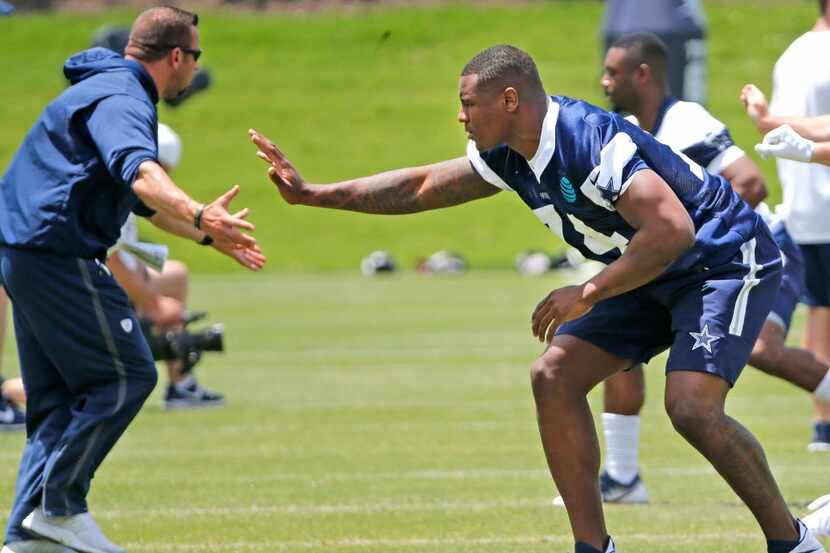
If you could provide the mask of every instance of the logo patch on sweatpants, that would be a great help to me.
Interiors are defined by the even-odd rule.
[[[128,318],[126,318],[122,320],[121,319],[120,324],[122,328],[126,333],[130,333],[132,331],[133,327],[133,323],[132,319]]]

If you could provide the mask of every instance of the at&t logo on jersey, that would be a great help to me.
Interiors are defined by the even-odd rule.
[[[573,203],[576,201],[577,195],[571,183],[567,177],[562,177],[560,181],[560,188],[564,198],[568,203]]]

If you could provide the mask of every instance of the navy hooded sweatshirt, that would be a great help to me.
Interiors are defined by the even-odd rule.
[[[139,63],[128,60],[107,49],[94,48],[71,56],[64,65],[64,74],[73,84],[46,107],[27,135],[6,172],[0,179],[0,243],[10,247],[37,250],[71,257],[104,259],[108,249],[116,243],[122,225],[131,211],[146,216],[153,214],[131,190],[141,162],[158,159],[156,106],[158,93],[149,74]]]

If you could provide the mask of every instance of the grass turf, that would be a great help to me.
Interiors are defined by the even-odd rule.
[[[133,553],[239,551],[302,551],[442,553],[565,552],[571,547],[565,511],[550,506],[555,490],[547,474],[537,433],[527,371],[541,347],[530,336],[528,318],[537,301],[552,288],[576,277],[566,274],[531,280],[511,273],[481,272],[458,278],[431,278],[411,274],[375,279],[344,273],[196,277],[192,305],[228,325],[228,353],[208,356],[197,372],[203,383],[227,394],[229,406],[218,410],[166,413],[160,408],[161,385],[95,477],[89,505],[109,535]],[[764,550],[764,542],[751,516],[703,459],[673,432],[662,410],[663,357],[647,368],[649,398],[644,414],[641,462],[653,501],[649,507],[609,507],[608,526],[625,553],[680,552],[750,553]],[[729,400],[729,411],[759,436],[787,499],[799,515],[808,501],[830,490],[826,455],[806,453],[811,409],[808,395],[748,368]],[[23,438],[21,434],[0,435],[0,497],[8,504]],[[7,374],[15,373],[14,347],[9,341],[3,359]],[[599,394],[593,393],[592,405],[599,410]]]

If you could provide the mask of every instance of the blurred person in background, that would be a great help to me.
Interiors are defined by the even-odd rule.
[[[242,232],[255,229],[246,219],[247,209],[233,215],[227,210],[240,189],[236,185],[209,205],[198,203],[177,186],[158,163],[156,105],[161,97],[174,98],[189,85],[201,54],[197,15],[172,7],[158,7],[142,12],[134,22],[125,57],[100,47],[70,56],[63,71],[73,84],[43,109],[0,179],[0,277],[12,303],[21,371],[27,394],[26,424],[27,432],[2,553],[64,553],[74,550],[90,553],[120,553],[124,551],[105,536],[89,512],[87,500],[94,473],[123,434],[155,386],[158,378],[152,356],[127,297],[104,263],[107,251],[116,243],[129,212],[156,217],[161,229],[198,241],[210,235],[216,249],[255,270],[265,262],[254,238]]]
[[[134,214],[130,214],[121,232],[121,238],[111,252],[107,263],[117,281],[125,290],[140,316],[151,320],[158,331],[182,330],[189,288],[188,268],[183,262],[175,260],[165,260],[161,271],[151,268],[121,247],[122,243],[138,243],[138,223]],[[186,370],[182,360],[166,360],[168,382],[163,401],[166,409],[175,410],[202,407],[216,407],[224,405],[224,397],[199,385],[191,370]],[[169,175],[180,164],[183,150],[180,137],[168,126],[160,123],[158,127],[158,161]],[[201,244],[210,246],[212,242],[206,240]]]
[[[819,163],[830,166],[830,114],[811,118],[803,118],[789,119],[789,124],[785,124],[767,133],[761,144],[756,145],[756,151],[764,157],[773,156],[780,159],[786,159],[803,163]],[[808,505],[808,510],[813,511],[801,520],[817,534],[830,537],[830,494],[820,497]],[[748,89],[747,96],[754,96],[756,92]],[[756,105],[760,105],[759,99],[755,97]]]
[[[826,221],[830,210],[830,167],[814,163],[806,163],[780,158],[776,162],[783,193],[783,197],[779,212],[791,236],[800,247],[805,261],[806,283],[803,301],[809,306],[805,337],[805,346],[826,363],[830,363],[830,224]],[[830,114],[830,12],[830,0],[817,0],[820,14],[812,29],[796,39],[779,58],[774,68],[772,103],[768,105],[765,97],[755,85],[746,85],[740,94],[747,112],[762,135],[786,123],[797,129],[802,119]],[[816,417],[810,451],[830,451],[830,404],[815,401]]]
[[[762,201],[767,194],[766,184],[758,167],[734,142],[726,126],[697,103],[681,101],[670,95],[667,80],[670,70],[666,47],[655,34],[636,33],[619,38],[607,52],[601,84],[616,111],[629,112],[640,126],[661,141],[687,156],[713,174],[719,174],[729,181],[733,188],[767,223],[784,258],[784,273],[778,294],[749,358],[749,365],[790,382],[826,401],[830,401],[830,368],[808,351],[787,347],[785,341],[796,305],[803,289],[804,266],[800,251],[788,234],[783,224]],[[645,401],[645,381],[641,364],[628,371],[617,373],[604,381],[604,410],[602,417],[606,451],[605,468],[599,479],[604,502],[646,503],[648,494],[640,474],[638,459],[640,428],[640,413]],[[555,502],[561,506],[561,497]]]
[[[602,26],[603,52],[607,52],[613,43],[622,36],[638,32],[650,32],[659,36],[666,46],[669,66],[668,85],[671,96],[705,105],[707,97],[707,64],[706,22],[702,8],[698,0],[606,0],[605,13]]]
[[[25,404],[25,394],[21,377],[5,379],[0,375],[0,431],[19,431],[25,429],[25,415],[21,409]],[[4,348],[7,322],[8,298],[4,288],[0,285],[0,362],[2,362],[2,353]]]

